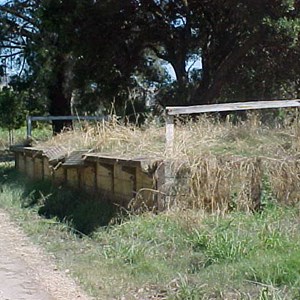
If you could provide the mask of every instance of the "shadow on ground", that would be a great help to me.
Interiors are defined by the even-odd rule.
[[[68,223],[70,227],[74,228],[75,233],[88,235],[100,227],[107,226],[117,213],[116,207],[109,198],[97,193],[97,195],[89,194],[80,190],[71,189],[66,187],[58,187],[53,185],[48,181],[37,181],[33,182],[27,180],[15,170],[12,164],[2,163],[0,169],[0,178],[1,190],[6,185],[10,185],[21,189],[22,193],[21,199],[19,199],[21,206],[25,208],[35,208],[42,217],[49,218],[55,218],[60,221]]]
[[[7,150],[0,150],[0,163],[9,162],[15,161],[14,160],[14,154],[10,152]]]

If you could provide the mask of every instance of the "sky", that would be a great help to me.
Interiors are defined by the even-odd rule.
[[[191,72],[193,70],[196,69],[201,69],[202,66],[200,58],[195,62],[196,61],[192,61],[188,62],[188,63],[186,67],[187,71],[189,68]],[[172,80],[175,80],[176,78],[176,76],[173,68],[171,64],[167,63],[164,64],[167,71],[170,75]],[[10,0],[0,0],[0,5],[2,5]],[[7,68],[7,73],[10,73],[9,68]]]

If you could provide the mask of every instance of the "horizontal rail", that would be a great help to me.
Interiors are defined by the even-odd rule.
[[[109,117],[107,116],[30,116],[27,118],[29,118],[33,121],[45,121],[62,120],[99,120],[108,120]]]
[[[27,129],[27,138],[28,140],[31,136],[32,132],[32,121],[51,121],[62,120],[60,121],[69,120],[76,120],[97,121],[109,120],[111,118],[108,116],[28,116],[26,121]]]
[[[274,108],[300,107],[300,99],[296,99],[294,100],[284,100],[264,101],[248,102],[226,103],[218,104],[204,105],[186,106],[166,107],[166,111],[169,116],[175,115],[190,114],[199,113],[216,112],[233,111],[248,110]]]

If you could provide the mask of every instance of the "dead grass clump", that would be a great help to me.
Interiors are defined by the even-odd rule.
[[[94,126],[85,126],[85,130],[77,129],[61,134],[54,137],[41,145],[44,147],[63,145],[68,151],[72,151],[80,149],[89,149],[94,152],[101,152],[114,155],[118,155],[129,158],[133,156],[161,156],[164,152],[164,128],[150,127],[145,130],[139,128],[133,125],[128,125],[126,126],[116,121],[98,123]]]
[[[229,210],[235,209],[247,211],[256,209],[259,205],[260,201],[261,191],[262,173],[261,160],[254,158],[242,158],[218,156],[210,154],[211,155],[199,158],[188,165],[188,162],[178,170],[175,183],[177,187],[177,196],[176,203],[181,206],[190,208],[205,209],[211,211],[225,212]]]
[[[287,159],[272,159],[264,157],[253,157],[248,158],[233,156],[223,156],[210,154],[202,157],[192,163],[187,161],[179,166],[174,172],[176,174],[174,184],[176,205],[182,208],[200,209],[223,213],[231,210],[248,211],[256,211],[266,204],[279,203],[286,205],[294,205],[300,202],[300,164],[296,157]]]
[[[274,196],[278,202],[289,205],[299,203],[300,199],[300,164],[299,159],[295,158],[294,159],[284,160],[266,160],[265,164],[265,168],[270,187]]]

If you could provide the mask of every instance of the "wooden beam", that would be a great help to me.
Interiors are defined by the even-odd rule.
[[[175,107],[166,107],[167,115],[171,116],[178,115],[186,114],[203,113],[213,112],[234,111],[247,110],[262,109],[279,108],[296,107],[300,107],[300,99],[296,99],[294,100],[285,100],[263,101],[244,102],[230,103],[215,104],[207,105],[185,106],[179,107],[181,106]]]

